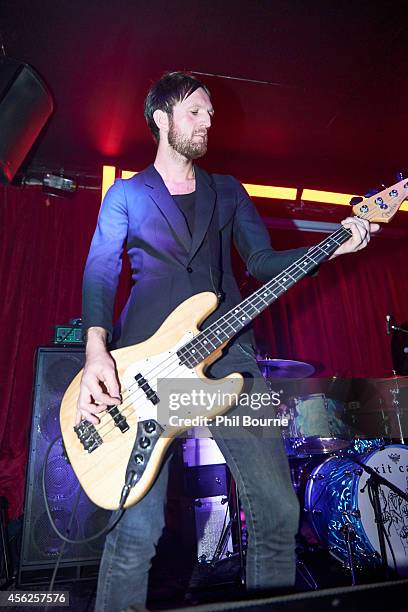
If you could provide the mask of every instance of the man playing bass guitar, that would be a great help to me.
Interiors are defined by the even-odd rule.
[[[120,390],[113,360],[107,348],[129,346],[148,339],[176,307],[189,297],[204,291],[214,291],[222,296],[218,308],[204,323],[203,328],[240,302],[241,297],[232,271],[230,253],[233,241],[251,276],[267,282],[305,253],[307,248],[279,251],[272,249],[269,235],[255,207],[240,183],[231,176],[207,173],[193,162],[205,154],[214,111],[209,89],[190,74],[174,72],[165,75],[149,90],[145,102],[145,118],[157,144],[155,163],[129,180],[118,179],[108,192],[103,202],[85,268],[83,288],[83,321],[87,333],[86,360],[78,401],[77,424],[84,419],[96,425],[107,406],[120,403]],[[295,577],[295,536],[298,526],[298,503],[291,483],[287,459],[278,430],[268,437],[252,428],[241,428],[239,435],[229,436],[226,428],[219,427],[212,432],[237,483],[248,527],[249,537],[246,561],[246,588],[254,594],[293,586]],[[118,612],[131,603],[145,604],[147,591],[148,573],[163,526],[168,467],[168,459],[163,464],[155,483],[144,498],[126,511],[121,521],[107,536],[100,569],[96,611]],[[212,377],[219,378],[233,371],[244,373],[246,392],[250,394],[268,392],[255,360],[250,333],[245,330],[225,348],[222,356],[208,369]],[[112,326],[112,314],[124,242],[131,262],[133,287],[127,303],[116,325]],[[371,227],[368,221],[353,217],[342,222],[351,230],[351,237],[335,251],[332,257],[362,249],[369,243]],[[210,232],[215,234],[219,249],[218,263],[213,261]],[[239,403],[232,412],[239,415],[241,409]]]

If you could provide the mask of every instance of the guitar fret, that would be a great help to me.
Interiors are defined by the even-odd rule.
[[[255,305],[251,304],[250,306],[253,312],[257,314],[261,311],[257,308],[256,307]],[[251,318],[251,313],[250,316]]]
[[[290,288],[287,286],[291,286],[290,283],[287,283],[287,278],[285,277],[281,282],[278,278],[276,281],[279,285],[285,289]],[[293,285],[293,280],[292,283]]]
[[[269,305],[267,301],[259,295],[258,298],[260,300],[265,304],[268,306]]]
[[[231,314],[231,315],[236,321],[239,325],[239,316],[238,318],[237,313],[240,313],[240,309],[235,309]]]
[[[256,302],[253,306],[257,313],[259,313],[262,311],[263,307],[263,303],[265,303],[259,296],[255,295],[254,297],[253,295],[253,302]]]
[[[193,348],[190,349],[190,353],[194,355],[195,357],[195,353],[198,352],[201,358],[203,358],[207,356],[208,355],[202,355],[200,350],[199,350],[197,346],[198,344],[199,343],[195,342]]]
[[[216,349],[217,348],[216,345],[213,344],[209,338],[205,338],[205,339],[201,341],[200,340],[201,344],[205,345],[205,350],[207,350],[209,355],[212,351],[208,349],[210,348],[206,346],[209,342],[210,345],[211,343],[212,349]]]
[[[226,320],[223,322],[230,327],[233,331],[235,333],[237,331],[235,327],[230,323],[228,322],[230,321]]]
[[[308,269],[306,273],[306,268],[296,267],[298,268],[294,270],[294,276],[295,282],[297,282],[309,271]],[[313,267],[309,268],[312,269],[312,268]]]
[[[183,362],[193,367],[231,338],[239,331],[248,325],[251,320],[291,287],[322,261],[351,235],[350,229],[341,228],[330,236],[310,249],[307,253],[294,262],[283,271],[227,313],[221,317],[178,351],[178,355]]]

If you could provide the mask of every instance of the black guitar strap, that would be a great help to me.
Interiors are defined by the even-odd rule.
[[[207,231],[210,256],[209,269],[211,281],[214,291],[220,303],[224,298],[224,293],[222,290],[222,273],[221,250],[221,235],[219,229],[219,222],[218,203],[216,197],[216,200],[211,220]],[[213,177],[210,173],[211,185],[217,196],[217,192]]]

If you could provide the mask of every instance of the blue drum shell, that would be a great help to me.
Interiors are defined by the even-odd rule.
[[[348,524],[354,528],[355,534],[351,542],[352,556],[359,566],[372,568],[380,566],[380,559],[367,537],[361,522],[357,505],[359,484],[362,470],[352,460],[330,457],[314,469],[307,483],[305,497],[306,510],[310,515],[313,528],[320,539],[328,544],[329,552],[341,562],[347,562],[348,558],[346,542],[343,530],[344,526]]]

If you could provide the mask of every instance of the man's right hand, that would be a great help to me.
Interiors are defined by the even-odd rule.
[[[121,403],[119,383],[117,377],[114,360],[112,358],[106,348],[106,330],[97,327],[88,329],[88,336],[86,352],[86,361],[80,385],[80,392],[77,404],[77,410],[75,424],[78,425],[83,418],[94,424],[99,424],[98,414],[103,411],[110,405],[116,405]]]

